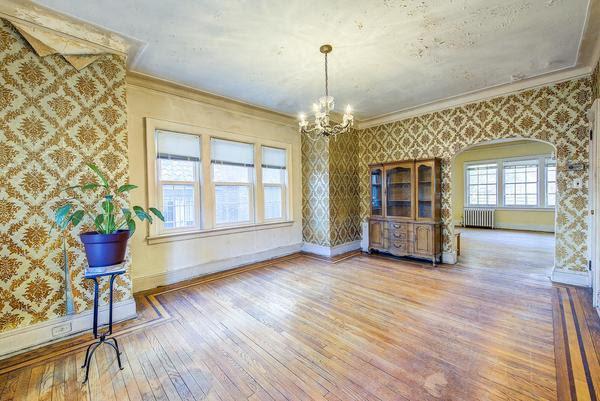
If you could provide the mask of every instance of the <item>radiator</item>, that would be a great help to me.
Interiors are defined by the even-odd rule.
[[[479,227],[494,228],[495,209],[485,208],[464,208],[464,227]]]

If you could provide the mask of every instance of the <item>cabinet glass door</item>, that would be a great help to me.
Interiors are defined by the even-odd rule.
[[[413,209],[412,170],[412,165],[393,167],[386,171],[386,208],[387,216],[393,217],[412,218],[413,214],[412,209]]]
[[[371,170],[371,214],[374,215],[381,216],[383,213],[383,170],[382,168],[376,168]]]
[[[417,202],[417,217],[421,219],[431,219],[433,216],[433,166],[429,164],[417,164],[417,183],[418,187]]]

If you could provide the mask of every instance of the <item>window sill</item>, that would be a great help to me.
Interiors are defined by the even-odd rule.
[[[187,231],[185,232],[169,233],[152,236],[146,238],[148,244],[151,245],[169,242],[188,240],[199,238],[227,235],[246,232],[251,232],[292,226],[295,222],[292,220],[288,221],[281,221],[230,227],[223,227],[207,230]]]

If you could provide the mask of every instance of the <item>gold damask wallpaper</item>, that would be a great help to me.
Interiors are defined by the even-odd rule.
[[[330,207],[330,230],[331,246],[335,246],[361,239],[359,188],[359,173],[357,168],[359,161],[359,144],[357,130],[348,133],[341,135],[336,140],[330,140],[329,167],[330,185],[329,189]]]
[[[125,93],[125,60],[117,56],[105,55],[79,72],[60,56],[54,55],[40,58],[8,22],[0,19],[0,146],[0,332],[51,319],[65,314],[64,290],[65,286],[59,235],[56,231],[50,232],[53,216],[53,211],[64,195],[62,188],[95,179],[84,164],[94,162],[117,184],[124,184],[128,179],[126,98]],[[83,278],[85,256],[76,230],[68,234],[69,256],[72,269],[71,279],[77,312],[90,308],[92,303],[92,287]],[[117,301],[131,297],[131,285],[128,277],[118,278],[115,294]]]
[[[360,214],[358,164],[358,147],[357,132],[354,130],[349,133],[339,136],[336,140],[322,137],[314,141],[303,135],[302,139],[303,172],[303,231],[304,241],[314,244],[332,247],[360,239]]]
[[[303,199],[302,203],[303,221],[303,241],[324,246],[331,246],[330,229],[330,212],[329,207],[330,203],[329,192],[329,140],[323,137],[313,140],[304,135],[301,137],[302,163],[302,185]]]
[[[582,78],[467,105],[362,130],[358,133],[359,143],[360,211],[362,219],[368,216],[369,189],[368,164],[398,160],[438,157],[442,159],[442,217],[444,225],[444,252],[452,252],[451,201],[451,159],[467,146],[501,138],[531,138],[549,142],[557,147],[558,183],[559,198],[557,202],[555,263],[557,268],[583,272],[587,267],[586,233],[587,229],[587,189],[588,171],[572,172],[567,171],[567,162],[588,163],[588,126],[586,112],[591,105],[592,93],[591,78]],[[584,189],[572,189],[568,183],[575,177],[583,178]]]

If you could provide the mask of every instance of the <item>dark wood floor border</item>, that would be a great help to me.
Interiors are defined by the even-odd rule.
[[[585,400],[600,401],[600,365],[597,352],[591,337],[591,329],[588,324],[578,293],[579,288],[559,285],[555,287],[553,299],[555,356],[557,375],[557,389],[558,399],[566,401]]]

